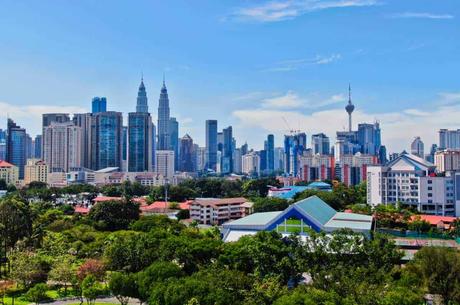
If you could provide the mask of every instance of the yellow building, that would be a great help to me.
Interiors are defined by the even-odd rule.
[[[18,167],[5,161],[0,160],[0,179],[5,181],[8,184],[12,184],[16,185],[18,181],[19,177],[19,171]]]
[[[43,183],[47,183],[48,175],[48,167],[45,162],[39,159],[28,159],[26,165],[25,164],[24,180],[24,184],[27,185],[34,181],[43,182]]]

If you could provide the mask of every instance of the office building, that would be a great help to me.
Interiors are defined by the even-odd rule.
[[[264,150],[268,151],[267,152],[267,170],[270,174],[274,172],[275,170],[275,153],[274,140],[274,136],[273,134],[270,134],[267,136],[267,140],[265,141]]]
[[[174,161],[175,157],[174,156],[174,151],[170,150],[158,150],[156,153],[156,168],[155,172],[160,175],[168,179],[172,179],[174,175],[174,166],[175,168]]]
[[[284,167],[284,148],[280,147],[276,147],[274,150],[274,170],[278,172],[279,172],[283,171]]]
[[[139,86],[136,107],[136,112],[132,112],[128,114],[127,145],[128,146],[127,150],[128,172],[136,172],[153,171],[152,135],[153,127],[151,116],[148,112],[148,103],[147,94],[143,80],[142,78]],[[126,149],[123,145],[122,152],[122,159]],[[126,135],[122,133],[123,138],[122,141],[122,146],[125,140],[124,136]]]
[[[232,125],[228,127],[223,129],[222,135],[223,135],[222,151],[221,164],[221,172],[225,174],[228,174],[233,172],[233,152],[234,148],[233,143],[233,132]]]
[[[207,163],[206,158],[207,151],[206,147],[199,147],[199,146],[195,144],[195,158],[196,170],[200,172],[205,171]]]
[[[24,185],[28,185],[32,182],[38,182],[47,183],[48,181],[48,175],[49,169],[46,163],[42,160],[33,158],[34,159],[28,159],[25,168],[25,170]]]
[[[73,115],[73,121],[74,125],[80,127],[82,132],[82,139],[81,150],[82,154],[81,159],[81,163],[82,167],[89,168],[92,166],[91,161],[92,156],[91,141],[91,137],[92,133],[91,129],[92,123],[92,113],[80,113]]]
[[[460,149],[460,129],[455,130],[441,129],[439,131],[439,149],[443,150],[444,149]]]
[[[170,150],[171,146],[170,143],[170,134],[169,130],[170,122],[170,116],[169,99],[167,89],[163,78],[163,85],[161,89],[159,101],[158,114],[158,122],[157,126],[158,130],[157,129],[158,135],[158,141],[157,150]]]
[[[381,135],[380,126],[378,122],[373,124],[363,123],[358,124],[357,138],[359,147],[359,151],[363,154],[374,155],[378,156],[380,145],[381,147]]]
[[[285,155],[284,159],[285,163],[284,162],[285,170],[284,168],[285,173],[293,177],[297,177],[299,168],[299,156],[301,156],[306,149],[307,141],[307,137],[305,133],[298,133],[290,135],[285,135],[284,146],[284,151]]]
[[[170,142],[170,147],[169,149],[174,151],[175,155],[175,166],[176,166],[175,170],[178,170],[179,162],[179,124],[175,117],[171,117],[169,121],[169,129],[170,137],[169,144]]]
[[[43,137],[44,142],[43,151],[43,159],[51,172],[67,172],[72,168],[81,166],[82,152],[82,131],[80,127],[76,126],[71,122],[62,123],[52,122],[49,126],[45,127]]]
[[[7,131],[5,130],[0,129],[0,160],[5,160],[6,158],[6,147],[7,135]]]
[[[91,156],[90,169],[97,170],[109,167],[118,167],[120,170],[122,166],[122,142],[123,118],[120,112],[109,111],[107,112],[103,112],[92,114],[91,119]]]
[[[399,203],[416,208],[420,213],[428,214],[450,216],[460,216],[460,197],[456,195],[460,185],[460,175],[456,174],[449,176],[437,176],[434,174],[435,168],[434,164],[430,163],[423,159],[417,156],[404,152],[384,166],[369,166],[367,169],[367,200],[368,204],[375,206],[379,204],[394,204]]]
[[[16,166],[19,170],[19,179],[24,179],[24,167],[26,163],[26,133],[25,129],[16,124],[12,119],[8,119],[7,124],[7,130],[6,153],[6,161],[11,164]]]
[[[41,159],[42,157],[42,150],[41,152],[42,146],[42,135],[37,135],[34,140],[34,158],[37,159]]]
[[[329,137],[328,137],[323,133],[318,133],[320,134],[316,134],[312,135],[312,146],[313,154],[328,155],[330,154],[330,144]]]
[[[411,154],[415,155],[421,158],[424,158],[424,144],[420,137],[416,136],[414,139],[411,143]]]
[[[6,161],[2,160],[0,160],[0,180],[4,180],[7,184],[11,184],[15,185],[18,183],[19,177],[19,171],[18,167]]]
[[[233,172],[236,173],[242,173],[242,159],[241,150],[240,148],[236,148],[233,152]]]
[[[149,113],[141,112],[132,112],[128,114],[128,156],[127,154],[128,168],[128,172],[136,172],[151,171],[153,170],[152,149],[152,120]],[[124,146],[122,150],[126,150]]]
[[[428,162],[435,163],[435,155],[438,150],[438,145],[436,144],[432,144],[430,150],[429,154],[427,154],[426,153],[425,158]]]
[[[206,164],[205,169],[207,170],[211,170],[216,171],[217,169],[217,133],[218,128],[217,124],[217,120],[206,120]]]
[[[193,158],[194,156],[194,148],[193,139],[187,134],[185,134],[180,140],[180,161],[179,170],[185,172],[191,172],[195,171]]]
[[[107,101],[106,97],[94,97],[92,100],[92,113],[106,112],[107,110]]]

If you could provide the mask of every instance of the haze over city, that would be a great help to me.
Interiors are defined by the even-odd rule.
[[[282,137],[290,129],[299,129],[309,134],[324,132],[333,139],[336,130],[346,130],[348,122],[344,108],[348,99],[348,83],[352,85],[352,99],[355,107],[353,123],[380,121],[383,142],[390,153],[408,149],[414,136],[421,136],[427,147],[436,142],[439,128],[457,129],[460,115],[460,90],[458,81],[460,42],[458,38],[460,8],[457,1],[389,1],[368,0],[334,1],[204,1],[199,4],[183,1],[92,1],[66,2],[48,1],[32,2],[4,1],[0,13],[0,64],[2,71],[0,78],[0,127],[5,128],[6,117],[10,116],[33,136],[41,132],[41,114],[49,112],[89,112],[92,96],[106,96],[109,110],[120,111],[126,114],[135,109],[138,84],[143,73],[152,116],[156,119],[159,93],[164,72],[169,93],[171,113],[180,123],[180,136],[189,133],[196,143],[204,145],[205,119],[217,119],[221,128],[232,124],[234,136],[240,145],[247,141],[252,148],[261,149],[266,134],[274,133],[276,146],[282,146]]]

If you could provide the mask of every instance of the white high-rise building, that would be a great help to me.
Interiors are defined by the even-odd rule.
[[[158,150],[156,153],[156,173],[161,175],[166,178],[171,179],[173,178],[174,174],[174,157],[175,159],[174,151],[170,150]]]
[[[443,151],[438,151],[435,153],[434,160],[436,166],[436,170],[439,172],[456,171],[460,171],[460,150],[441,150]]]
[[[441,129],[439,131],[439,149],[460,149],[460,129],[455,130]]]
[[[406,153],[402,153],[395,159],[391,161],[384,166],[369,166],[367,169],[367,203],[374,206],[381,204],[394,204],[399,203],[414,207],[420,212],[426,214],[453,216],[460,216],[460,198],[455,198],[455,189],[460,187],[460,174],[454,174],[450,176],[434,176],[435,165],[417,156]]]
[[[44,140],[43,154],[43,158],[48,167],[50,172],[60,171],[67,172],[72,168],[81,167],[82,163],[82,131],[81,127],[75,125],[71,122],[60,123],[52,122],[49,126],[45,127],[43,136]]]
[[[242,172],[246,174],[254,174],[258,175],[260,171],[260,157],[256,152],[252,151],[242,156]]]
[[[48,167],[45,162],[39,159],[28,159],[26,164],[25,167],[25,171],[24,184],[27,185],[35,181],[40,182],[47,183],[48,179],[47,177],[48,173],[49,172]]]

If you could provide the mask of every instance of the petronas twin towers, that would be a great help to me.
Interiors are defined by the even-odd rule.
[[[142,77],[138,92],[136,108],[136,112],[132,112],[128,114],[128,172],[134,172],[153,171],[155,159],[155,145],[156,141],[155,128],[150,114],[148,111],[148,101],[146,89]],[[169,100],[167,90],[163,79],[163,85],[161,89],[158,111],[158,150],[165,150],[170,149],[169,132],[169,123],[170,119]]]

